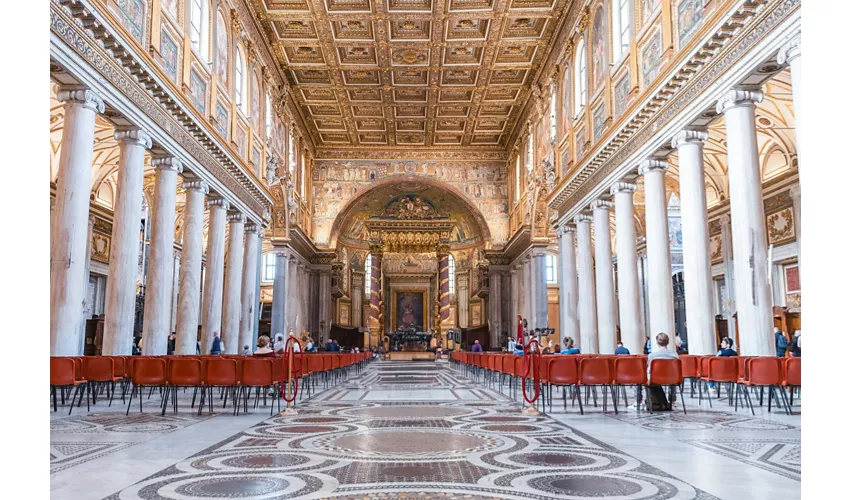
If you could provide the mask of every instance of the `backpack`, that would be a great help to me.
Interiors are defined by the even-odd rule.
[[[785,349],[788,347],[788,343],[787,339],[784,334],[780,333],[775,334],[777,335],[777,347],[781,349]]]

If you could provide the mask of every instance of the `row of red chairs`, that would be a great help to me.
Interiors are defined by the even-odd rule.
[[[658,359],[653,362],[649,379],[654,385],[682,387],[685,380],[689,380],[700,385],[700,390],[710,382],[720,384],[726,382],[734,384],[736,389],[736,411],[738,394],[742,394],[754,413],[748,389],[768,387],[769,391],[768,410],[775,391],[777,403],[782,399],[785,403],[786,411],[790,414],[790,405],[785,398],[784,388],[790,388],[792,399],[794,389],[800,388],[800,358],[752,357],[726,357],[683,355],[677,360]],[[608,355],[583,354],[579,355],[541,355],[540,380],[549,391],[550,409],[551,405],[551,386],[556,385],[574,388],[602,385],[605,398],[605,388],[610,389],[614,395],[614,387],[621,388],[625,397],[625,386],[635,386],[641,388],[647,385],[646,355]],[[507,375],[512,396],[515,391],[514,378],[524,377],[526,369],[524,357],[511,354],[479,353],[453,353],[455,361],[463,364],[469,373],[476,377],[483,373],[486,379],[492,382],[497,373],[499,377],[499,389],[501,392],[503,378]],[[547,394],[545,389],[541,395],[545,399]],[[566,392],[564,404],[566,410]],[[615,395],[614,404],[617,412]]]
[[[74,389],[69,415],[79,394],[79,407],[85,392],[88,409],[90,397],[96,398],[99,389],[105,387],[112,403],[115,392],[115,382],[122,382],[122,402],[127,386],[132,384],[129,408],[135,395],[139,394],[140,412],[142,408],[141,387],[159,388],[163,394],[163,415],[167,404],[168,396],[172,396],[175,412],[177,387],[194,388],[193,407],[197,390],[201,389],[200,415],[205,397],[210,393],[210,412],[212,408],[211,391],[213,387],[227,388],[236,400],[244,393],[246,412],[248,392],[255,387],[258,399],[261,387],[272,388],[278,397],[283,385],[289,381],[288,365],[283,357],[257,357],[237,355],[173,355],[168,356],[119,356],[51,357],[51,394],[56,412],[57,390],[61,393],[64,405],[65,390]],[[293,359],[293,379],[301,382],[309,395],[315,388],[317,375],[323,375],[326,387],[331,378],[347,377],[349,369],[361,370],[363,364],[371,358],[368,353],[347,353],[343,354],[311,354],[302,356],[296,355]],[[226,407],[227,391],[223,391]],[[234,406],[234,414],[239,410]]]

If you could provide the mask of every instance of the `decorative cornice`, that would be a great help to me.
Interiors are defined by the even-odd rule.
[[[664,160],[654,159],[645,159],[639,163],[638,170],[639,175],[646,175],[646,173],[656,171],[661,171],[662,173],[667,170],[669,166],[668,162]]]
[[[784,45],[780,49],[777,54],[777,62],[781,65],[789,64],[795,59],[801,56],[801,33],[798,32]]]
[[[460,161],[481,161],[485,160],[498,161],[508,159],[508,152],[503,150],[483,149],[477,149],[473,147],[466,147],[461,150],[437,149],[433,150],[389,148],[380,150],[356,149],[317,149],[315,159],[320,160],[437,160]]]
[[[762,101],[764,97],[763,91],[754,90],[732,89],[722,96],[718,101],[716,105],[716,112],[722,114],[731,109],[738,107],[752,107],[757,103]]]
[[[164,156],[162,157],[154,157],[151,161],[152,166],[154,167],[156,171],[172,171],[178,174],[182,173],[183,169],[183,162],[178,158],[171,156]]]
[[[636,184],[625,182],[619,181],[621,182],[615,182],[610,188],[610,194],[615,195],[620,192],[629,193],[634,193],[637,188]]]
[[[678,149],[683,144],[697,144],[702,145],[708,138],[708,132],[703,130],[689,129],[685,129],[678,132],[671,141],[671,145],[674,149]]]
[[[132,128],[128,129],[120,129],[115,131],[114,136],[115,140],[130,145],[140,146],[149,149],[152,147],[152,137],[145,131],[138,128]]]
[[[59,102],[71,102],[81,104],[85,108],[102,114],[105,110],[104,102],[98,94],[89,89],[73,88],[60,89],[57,93],[57,98]]]

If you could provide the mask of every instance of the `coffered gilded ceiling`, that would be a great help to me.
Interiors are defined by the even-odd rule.
[[[563,11],[573,0],[251,0],[281,66],[288,71],[295,101],[300,106],[317,147],[344,149],[417,149],[421,147],[491,149],[503,149],[530,95],[530,87],[550,46]]]

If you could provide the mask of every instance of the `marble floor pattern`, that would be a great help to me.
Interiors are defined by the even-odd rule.
[[[521,403],[477,380],[471,380],[449,363],[375,361],[359,375],[329,385],[297,405],[297,416],[270,415],[263,406],[235,416],[217,400],[213,415],[191,411],[191,392],[179,396],[179,413],[159,416],[156,393],[145,404],[145,414],[116,403],[109,409],[101,400],[86,414],[85,408],[51,414],[51,498],[88,500],[237,498],[244,499],[394,499],[423,498],[505,499],[596,498],[641,499],[800,499],[800,406],[791,416],[756,406],[756,416],[714,400],[714,408],[687,398],[688,414],[680,412],[651,414],[621,405],[619,415],[589,405],[584,416],[557,398],[552,413],[539,417],[523,416]]]

